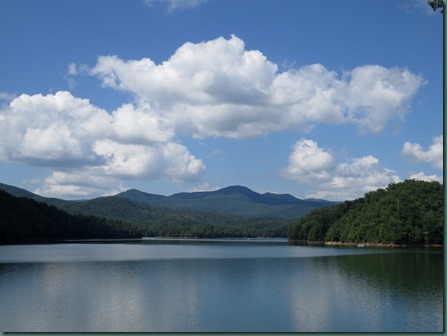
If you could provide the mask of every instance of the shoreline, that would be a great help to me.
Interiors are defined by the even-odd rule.
[[[187,237],[134,237],[130,238],[100,238],[78,239],[54,239],[56,240],[46,239],[21,240],[13,241],[0,241],[0,245],[14,245],[55,244],[78,243],[92,243],[97,242],[108,243],[132,241],[131,242],[149,240],[179,240],[188,241],[215,240],[230,240],[247,241],[251,240],[255,241],[259,240],[280,239],[284,239],[290,244],[316,246],[323,246],[356,247],[360,248],[367,247],[390,248],[414,247],[443,248],[443,244],[406,244],[384,243],[369,243],[365,242],[359,243],[349,242],[327,241],[290,240],[285,237],[203,237],[199,238]]]
[[[289,242],[294,243],[310,245],[331,246],[337,246],[360,247],[381,247],[388,248],[411,247],[422,247],[439,248],[443,248],[443,244],[406,244],[384,243],[369,243],[365,242],[359,243],[349,242],[327,241],[328,242],[322,241],[317,241],[295,240],[289,240]]]
[[[328,241],[330,242],[324,242],[325,245],[330,246],[348,246],[367,247],[406,247],[410,245],[403,244],[385,243],[351,243]]]

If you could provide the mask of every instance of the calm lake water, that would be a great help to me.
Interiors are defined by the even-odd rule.
[[[133,241],[109,241],[82,243],[75,242],[60,244],[0,246],[0,330],[6,332],[48,331],[97,332],[102,331],[209,332],[443,332],[443,290],[444,272],[443,253],[441,249],[391,249],[296,246],[279,239],[261,240],[145,240]]]

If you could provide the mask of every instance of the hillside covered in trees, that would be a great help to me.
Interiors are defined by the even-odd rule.
[[[5,185],[0,185],[6,192],[0,190],[0,242],[8,242],[34,240],[87,239],[118,238],[159,237],[204,238],[241,237],[285,237],[292,220],[284,218],[239,216],[185,209],[177,209],[155,206],[119,197],[102,197],[90,200],[80,201],[69,201],[53,198],[47,198],[36,195],[23,189]]]
[[[443,244],[443,185],[436,182],[428,182],[408,180],[401,183],[391,184],[386,188],[367,193],[363,198],[313,210],[304,217],[292,220],[286,218],[264,217],[256,217],[199,211],[191,209],[176,209],[151,205],[145,202],[113,196],[83,201],[68,201],[41,197],[22,189],[6,185],[8,193],[0,191],[0,242],[72,239],[159,237],[206,238],[237,237],[287,237],[291,240],[323,241],[328,242],[386,244]]]
[[[366,193],[364,197],[351,201],[346,201],[335,206],[317,209],[312,211],[292,225],[288,232],[289,240],[323,241],[328,242],[410,245],[429,244],[443,244],[443,185],[437,182],[429,182],[409,180],[399,183],[391,184],[386,188]]]
[[[0,191],[0,242],[33,241],[49,240],[72,239],[115,238],[128,238],[141,237],[141,230],[136,226],[131,224],[109,219],[100,218],[84,215],[70,215],[52,206],[31,199],[20,197],[15,197],[1,190]]]
[[[114,196],[117,198],[126,199],[139,203],[159,207],[181,210],[187,210],[204,212],[222,215],[253,217],[262,217],[295,219],[303,216],[313,209],[333,205],[337,203],[323,200],[305,199],[299,199],[289,194],[259,193],[255,192],[244,186],[230,186],[214,191],[188,192],[184,192],[166,196],[146,193],[138,190],[132,189]]]

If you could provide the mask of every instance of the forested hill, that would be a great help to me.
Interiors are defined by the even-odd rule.
[[[113,196],[96,198],[90,200],[70,201],[53,198],[47,198],[36,195],[26,190],[0,183],[0,189],[6,191],[10,197],[15,196],[16,200],[0,203],[0,241],[44,239],[93,238],[125,238],[142,236],[207,238],[230,237],[285,237],[292,220],[285,218],[238,216],[184,209],[175,209],[151,205],[143,202]],[[97,229],[97,225],[102,226],[112,226],[112,231],[102,230],[103,234],[97,234],[102,231]],[[79,223],[79,232],[74,229],[74,223]],[[91,231],[87,228],[92,225]]]
[[[1,190],[0,191],[0,242],[4,243],[22,241],[56,240],[63,239],[108,238],[128,238],[141,237],[141,230],[135,225],[114,220],[82,215],[70,215],[52,206],[28,198],[20,197],[15,197]]]
[[[290,227],[287,237],[291,240],[325,241],[330,242],[411,245],[426,244],[443,244],[443,210],[444,206],[443,191],[443,185],[437,182],[429,182],[409,180],[399,183],[391,184],[385,189],[380,189],[368,193],[362,198],[351,201],[346,201],[338,205],[314,210],[299,220]]]
[[[210,213],[214,217],[223,218],[228,215],[233,217],[238,216],[257,218],[295,219],[303,216],[313,209],[338,204],[335,202],[312,199],[300,199],[288,194],[280,194],[268,193],[260,194],[242,186],[231,186],[216,191],[180,193],[167,196],[152,194],[133,189],[111,196],[87,200],[69,201],[61,199],[43,197],[17,187],[0,183],[0,189],[5,191],[14,196],[30,198],[40,202],[45,202],[69,213],[80,213],[98,216],[108,216],[112,213],[116,213],[115,207],[126,207],[131,202],[139,204],[141,209],[145,207],[151,212],[163,212],[159,218],[153,214],[145,219],[166,221],[165,213],[169,208],[171,212],[182,213],[189,218],[191,213],[202,214],[206,213],[208,218]],[[140,210],[125,218],[118,218],[126,220],[142,218]],[[135,209],[135,204],[130,207]],[[110,205],[111,209],[105,209]]]
[[[132,201],[157,207],[162,207],[181,210],[188,210],[214,213],[218,214],[257,217],[271,217],[293,219],[303,216],[313,209],[332,205],[337,203],[323,200],[306,200],[300,199],[288,194],[281,194],[267,193],[261,194],[251,190],[243,186],[230,186],[214,191],[192,192],[186,192],[174,194],[170,196],[155,195],[132,189],[116,195],[115,197],[127,199]]]

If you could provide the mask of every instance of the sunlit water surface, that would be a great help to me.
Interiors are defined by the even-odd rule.
[[[13,332],[38,331],[83,331],[224,332],[437,332],[443,331],[443,250],[427,249],[389,249],[318,247],[289,245],[285,240],[148,240],[34,245],[0,246],[0,330]]]

